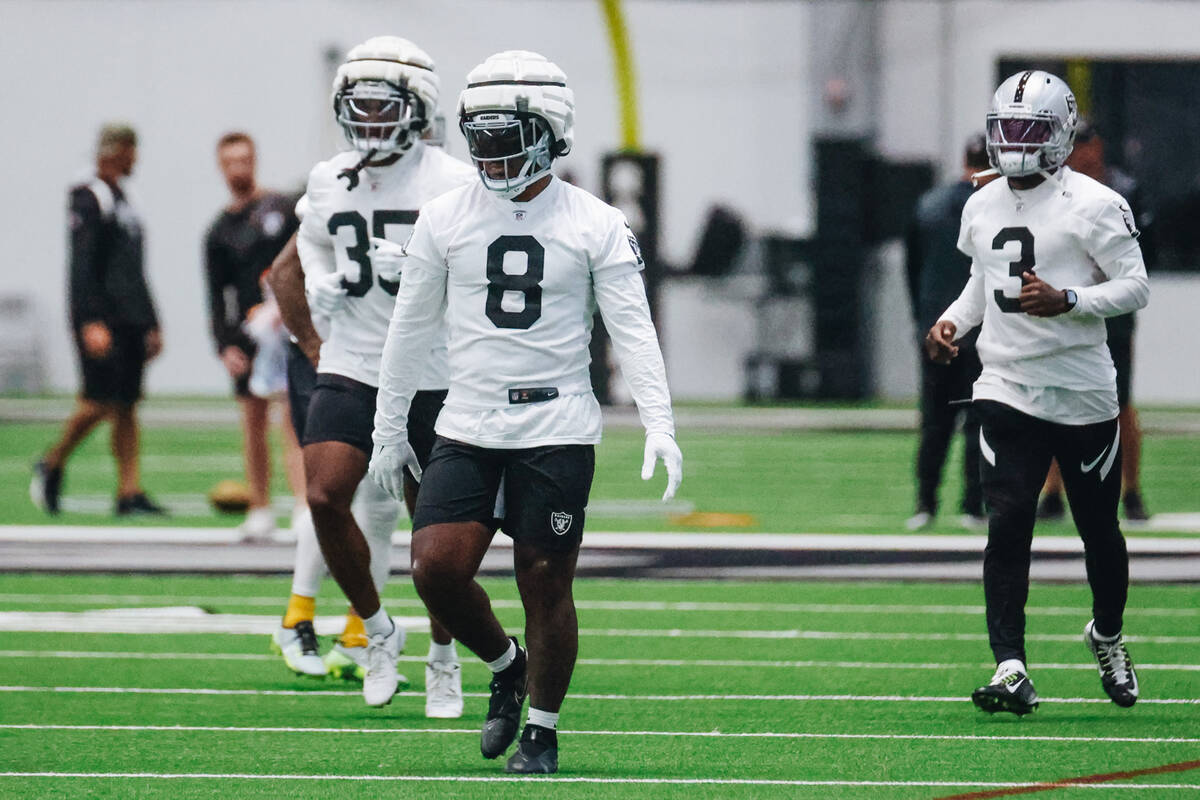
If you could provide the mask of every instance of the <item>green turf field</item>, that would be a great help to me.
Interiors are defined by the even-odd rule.
[[[1143,687],[1142,702],[1126,711],[1106,701],[1080,634],[1087,617],[1088,592],[1084,586],[1034,585],[1029,609],[1030,667],[1044,704],[1030,718],[984,716],[965,699],[991,673],[978,586],[970,584],[578,581],[581,658],[561,718],[561,773],[504,783],[500,764],[478,756],[478,730],[486,703],[486,668],[464,657],[465,716],[461,720],[427,721],[420,692],[427,635],[411,634],[401,668],[415,684],[384,710],[367,709],[353,685],[296,679],[267,650],[267,635],[107,634],[81,618],[74,633],[19,633],[16,613],[195,605],[220,614],[274,615],[288,592],[283,578],[0,575],[0,734],[0,773],[61,773],[59,777],[0,776],[0,797],[114,797],[863,798],[931,798],[1111,772],[1147,770],[1197,760],[1200,746],[1200,589],[1194,586],[1134,586],[1126,628]],[[1200,790],[1200,768],[1132,777],[1102,786],[1044,791],[1039,797],[1194,798]],[[502,622],[519,632],[522,612],[511,580],[488,580]],[[411,590],[397,579],[386,602],[395,614],[419,615]],[[337,614],[336,588],[328,581],[318,612]]]
[[[913,461],[917,436],[908,432],[852,432],[680,430],[685,475],[676,506],[662,508],[656,503],[666,483],[661,468],[650,485],[639,480],[643,438],[640,431],[608,430],[598,452],[592,503],[607,502],[609,511],[590,511],[588,529],[616,531],[697,530],[696,519],[671,517],[672,509],[747,515],[746,525],[715,525],[712,530],[771,532],[900,532],[914,505]],[[239,433],[233,425],[149,427],[143,431],[143,470],[146,489],[169,504],[178,497],[201,499],[218,480],[242,476]],[[1153,512],[1200,512],[1200,436],[1156,435],[1145,439],[1142,481],[1147,502]],[[0,424],[0,505],[6,523],[38,523],[48,521],[27,501],[29,466],[59,431],[53,424]],[[107,448],[107,430],[94,434],[68,463],[66,497],[92,500],[93,513],[65,513],[56,520],[64,524],[116,524],[110,512],[115,470]],[[944,508],[934,532],[959,533],[957,504],[960,496],[961,449],[957,442],[947,466],[942,495]],[[203,510],[174,515],[172,523],[189,525],[236,525],[241,519]],[[1040,526],[1039,532],[1070,534],[1070,524]],[[281,474],[276,476],[277,492],[287,494]],[[160,519],[133,524],[160,525]]]

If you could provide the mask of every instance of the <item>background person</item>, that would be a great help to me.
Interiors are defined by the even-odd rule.
[[[975,344],[979,331],[973,330],[958,340],[959,356],[948,364],[939,364],[922,356],[920,398],[921,427],[916,463],[917,493],[916,511],[905,525],[910,530],[921,530],[931,526],[938,511],[938,491],[949,446],[960,417],[964,418],[962,520],[968,528],[985,525],[979,470],[979,423],[970,403],[971,387],[982,369]],[[930,189],[920,197],[906,240],[907,269],[911,304],[918,332],[926,332],[959,294],[970,275],[970,259],[958,250],[957,241],[963,207],[976,188],[970,176],[989,168],[985,137],[976,133],[965,145],[962,175],[952,183]],[[980,186],[991,178],[981,178]]]
[[[61,436],[36,463],[30,489],[32,502],[50,514],[59,513],[65,464],[74,450],[103,419],[111,421],[111,446],[118,472],[115,511],[116,515],[163,514],[164,509],[149,499],[141,487],[139,468],[139,435],[136,407],[141,398],[145,364],[162,352],[160,326],[144,272],[142,222],[123,185],[137,159],[137,135],[129,125],[114,123],[103,126],[98,137],[95,178],[71,188],[69,198],[69,318],[80,361],[82,388]]]
[[[268,443],[271,398],[250,390],[252,369],[259,347],[246,325],[252,311],[265,302],[261,281],[276,256],[298,226],[291,201],[283,195],[260,188],[256,180],[256,147],[250,135],[233,131],[219,138],[216,150],[218,164],[232,198],[211,225],[205,239],[205,269],[212,332],[219,357],[230,376],[241,411],[245,473],[250,492],[250,508],[240,530],[247,540],[268,538],[275,529],[275,515],[270,502],[270,451]],[[284,463],[294,498],[304,498],[303,466],[295,432],[285,409],[280,424],[284,445]]]

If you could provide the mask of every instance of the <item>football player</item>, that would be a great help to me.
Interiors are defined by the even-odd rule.
[[[1128,708],[1138,700],[1139,684],[1121,635],[1128,584],[1128,557],[1117,517],[1120,480],[1118,409],[1114,367],[1106,343],[1105,318],[1145,307],[1150,291],[1130,205],[1119,195],[1096,181],[1063,165],[1072,147],[1078,119],[1075,98],[1061,78],[1035,69],[1011,75],[996,89],[987,118],[987,145],[992,171],[1003,177],[978,190],[964,206],[958,245],[973,261],[967,286],[926,335],[927,353],[943,364],[957,355],[956,337],[983,322],[977,346],[984,370],[973,386],[973,400],[981,421],[982,487],[990,513],[988,542],[984,554],[984,583],[989,639],[998,667],[990,682],[974,691],[972,699],[984,711],[1032,712],[1039,703],[1026,667],[1024,607],[1029,587],[1030,550],[1038,493],[1052,457],[1058,459],[1078,531],[1084,544],[1094,612],[1084,631],[1085,643],[1097,662],[1104,690],[1117,705]]]
[[[589,379],[589,342],[594,311],[598,305],[647,432],[642,478],[650,479],[658,458],[665,461],[669,480],[663,499],[673,496],[683,472],[663,361],[646,298],[637,243],[621,212],[551,174],[552,161],[568,153],[573,141],[574,96],[561,69],[535,52],[509,51],[494,55],[470,72],[457,115],[481,180],[426,203],[406,247],[402,282],[384,351],[370,473],[393,497],[401,494],[403,469],[420,469],[409,434],[421,382],[421,359],[443,310],[449,328],[450,390],[436,426],[437,440],[426,467],[413,520],[412,564],[414,583],[431,612],[494,672],[480,750],[487,759],[503,754],[516,737],[527,689],[532,703],[518,748],[505,765],[509,773],[553,773],[558,768],[557,721],[578,652],[578,628],[571,590],[603,419]],[[527,652],[502,627],[475,575],[494,534],[492,501],[498,490],[503,494],[505,533],[513,538],[516,579],[525,610]]]
[[[405,239],[423,202],[474,179],[472,168],[419,140],[437,110],[439,84],[431,58],[413,43],[395,36],[375,37],[352,49],[336,74],[332,93],[335,117],[353,148],[313,167],[299,208],[303,216],[297,242],[311,314],[328,319],[328,334],[320,348],[315,385],[307,411],[302,438],[309,506],[321,551],[308,547],[308,558],[296,570],[311,578],[306,593],[294,589],[284,627],[298,618],[311,620],[321,555],[357,613],[326,660],[332,673],[363,670],[363,698],[371,707],[388,704],[400,683],[395,663],[405,635],[380,605],[379,594],[389,573],[391,540],[400,505],[370,481],[364,481],[370,450],[380,356],[399,281],[395,261],[375,254],[371,239]],[[423,462],[433,442],[433,426],[448,384],[443,326],[435,322],[430,324],[433,337],[414,358],[422,370],[408,435]],[[427,671],[427,716],[460,717],[462,707],[460,671],[452,640],[436,620],[431,619],[433,639]],[[404,494],[411,508],[417,487],[409,476]]]

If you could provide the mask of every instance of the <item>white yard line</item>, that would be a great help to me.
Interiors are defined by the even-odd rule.
[[[575,606],[581,610],[681,612],[710,613],[805,613],[902,615],[906,614],[927,615],[931,614],[981,616],[986,612],[983,605],[914,604],[860,604],[669,601],[608,601],[576,599]],[[135,594],[75,594],[0,592],[0,603],[87,605],[131,605],[173,603],[171,604],[281,607],[286,606],[286,596],[270,596]],[[1132,608],[1126,608],[1126,616],[1200,617],[1200,608]],[[1025,609],[1028,616],[1056,616],[1079,617],[1085,612],[1079,607],[1046,607],[1030,606]],[[384,604],[389,607],[424,608],[420,600],[412,597],[384,597]],[[523,606],[517,600],[492,599],[493,608],[519,609]],[[342,602],[330,598],[328,602]]]
[[[994,669],[994,664],[990,662],[943,663],[929,662],[881,662],[814,660],[797,661],[646,659],[615,659],[592,658],[580,659],[576,663],[592,666],[690,666],[742,668],[779,667],[827,669],[904,670],[943,671],[947,670]],[[278,655],[234,653],[99,651],[0,650],[0,659],[152,660],[247,661],[276,662],[281,659]],[[1138,671],[1167,671],[1200,672],[1200,664],[1163,664],[1138,662]],[[1040,663],[1030,662],[1030,668],[1038,670],[1094,671],[1096,667],[1091,663]],[[428,659],[424,656],[408,655],[398,657],[401,662],[423,663]]]
[[[602,730],[576,730],[562,729],[563,735],[684,737],[701,738],[783,738],[843,740],[977,741],[994,742],[1014,741],[1163,744],[1200,744],[1200,738],[1162,737],[1101,737],[1077,736],[1009,735],[885,734],[824,733],[804,732],[774,732],[669,731],[653,730],[622,731]],[[0,724],[0,730],[40,730],[134,732],[225,732],[363,734],[371,735],[478,734],[478,728],[455,729],[445,728],[365,728],[254,726],[118,725]]]
[[[0,693],[129,694],[164,695],[255,696],[356,696],[361,693],[356,691],[298,690],[278,690],[175,688],[46,686],[0,686]],[[840,702],[961,703],[970,702],[970,698],[958,696],[847,695],[824,694],[818,695],[798,695],[772,695],[769,699],[802,702]],[[692,701],[697,700],[752,699],[756,696],[734,695],[639,695],[617,694],[573,694],[571,700],[622,701]],[[1141,698],[1138,705],[1200,705],[1200,698]],[[1069,704],[1087,704],[1108,705],[1111,701],[1099,698],[1062,698],[1040,697],[1041,702]],[[400,695],[422,697],[423,693],[405,692]]]
[[[25,772],[0,772],[0,778],[49,778],[186,780],[209,779],[213,780],[330,781],[430,783],[513,783],[531,781],[538,783],[572,784],[695,785],[728,785],[822,787],[920,787],[956,788],[1018,788],[1041,785],[1028,782],[926,781],[783,780],[761,779],[695,778],[617,778],[550,776],[466,776],[456,775],[434,776],[388,775],[207,773]],[[1174,789],[1185,790],[1200,789],[1200,784],[1137,784],[1106,783],[1094,785],[1080,784],[1064,785],[1055,789],[1150,790]]]

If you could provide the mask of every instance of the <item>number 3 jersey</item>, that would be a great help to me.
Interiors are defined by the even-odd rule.
[[[597,298],[611,287],[631,286],[641,297],[600,305],[610,331],[615,325],[637,355],[622,364],[627,376],[646,363],[647,391],[634,399],[656,409],[664,430],[673,431],[660,349],[649,316],[639,272],[643,267],[635,239],[621,212],[582,190],[555,178],[529,202],[515,202],[493,196],[479,181],[427,203],[408,243],[405,285],[421,271],[432,285],[428,297],[445,297],[451,386],[437,425],[438,434],[481,447],[512,448],[599,442],[602,426],[600,410],[591,388],[589,344]],[[643,324],[624,325],[607,317],[624,303],[645,309]],[[385,356],[383,384],[390,384],[390,351]],[[386,419],[390,401],[381,389],[380,412]],[[376,434],[381,435],[381,417],[377,415]],[[397,372],[396,386],[407,383]]]
[[[1115,372],[1106,343],[1105,317],[1128,313],[1147,304],[1148,282],[1131,209],[1120,195],[1091,178],[1063,167],[1061,173],[1028,190],[1012,190],[1003,176],[974,192],[963,209],[958,248],[972,258],[971,277],[959,298],[941,315],[963,333],[983,322],[977,346],[985,372],[976,386],[975,399],[996,399],[1038,416],[1075,424],[1112,418],[1116,413]],[[1074,308],[1055,317],[1035,317],[1020,311],[1021,273],[1029,271],[1058,290],[1073,289],[1079,298]],[[993,384],[1015,387],[1025,401],[1012,403],[1011,392],[1003,388],[998,396],[985,389]],[[1049,410],[1035,398],[1038,392],[1050,395]]]
[[[409,235],[423,203],[451,189],[478,180],[476,170],[439,150],[418,142],[394,164],[381,167],[367,167],[351,178],[344,176],[362,157],[355,151],[342,152],[312,168],[305,193],[296,209],[302,219],[297,244],[307,279],[335,271],[343,273],[347,294],[345,305],[329,320],[328,335],[321,346],[319,372],[337,374],[377,387],[380,359],[399,283],[395,275],[379,276],[371,260],[371,237],[403,242]],[[448,385],[444,331],[435,340],[419,389],[444,389]],[[357,184],[348,191],[348,180]]]

